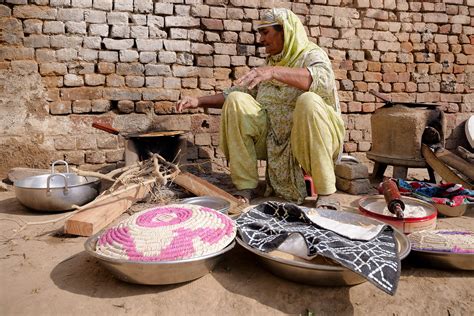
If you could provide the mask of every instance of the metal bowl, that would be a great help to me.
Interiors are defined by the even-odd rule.
[[[243,247],[256,255],[262,264],[270,271],[277,276],[293,281],[312,285],[327,286],[347,286],[359,284],[367,281],[364,277],[342,266],[338,265],[315,264],[308,261],[308,262],[284,259],[280,257],[273,256],[268,253],[262,252],[249,246],[239,238],[236,238],[237,242]],[[410,251],[410,245],[409,241],[405,235],[397,230],[395,230],[395,236],[398,248],[398,252],[400,259],[406,258]]]
[[[437,268],[446,269],[471,270],[474,270],[474,254],[464,253],[451,253],[421,250],[412,249],[410,257],[414,258],[417,265],[429,266]]]
[[[39,211],[65,211],[74,209],[77,206],[81,206],[95,199],[99,193],[100,185],[100,179],[96,177],[90,177],[80,176],[74,173],[69,173],[69,167],[66,161],[59,160],[52,163],[51,174],[32,176],[14,181],[15,194],[20,203],[31,209]],[[66,167],[66,173],[55,173],[55,165],[62,162]]]
[[[230,207],[230,202],[222,198],[211,196],[200,196],[198,197],[194,197],[183,199],[181,202],[185,204],[189,204],[201,206],[213,209],[227,215]]]
[[[225,248],[219,252],[200,257],[176,261],[149,262],[131,261],[110,258],[97,254],[95,251],[97,241],[102,232],[100,232],[87,239],[84,245],[86,252],[90,255],[98,259],[101,264],[113,274],[117,278],[126,282],[139,284],[152,285],[161,285],[181,283],[193,280],[202,277],[211,271],[220,260],[223,254],[234,248],[235,242],[233,242]]]

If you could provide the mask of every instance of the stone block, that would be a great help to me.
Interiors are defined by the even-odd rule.
[[[117,75],[115,74],[111,74],[106,77],[106,86],[111,87],[121,87],[125,86],[125,78],[122,76]]]
[[[119,50],[128,49],[134,46],[134,40],[132,39],[126,39],[118,40],[107,38],[106,38],[102,40],[107,49],[115,50]]]
[[[93,8],[101,10],[110,11],[112,10],[113,4],[113,0],[94,0],[93,3]]]
[[[49,0],[49,5],[53,7],[65,7],[70,6],[71,2],[71,0]]]
[[[57,35],[53,35],[49,38],[51,38],[51,47],[56,48],[79,48],[81,47],[83,42],[83,38],[79,36],[73,36]]]
[[[43,21],[36,19],[29,19],[23,21],[23,32],[27,34],[40,34],[42,33]],[[4,23],[2,28],[7,29],[8,29],[10,33],[21,33],[16,37],[23,37],[21,34],[22,30],[21,27],[21,23],[19,20],[15,19],[2,19],[2,23]],[[52,21],[47,21],[50,22]]]
[[[180,92],[179,90],[163,89],[147,89],[143,91],[143,100],[150,100],[157,101],[155,100],[161,101],[159,100],[172,101],[177,101],[179,98]]]
[[[90,23],[105,24],[107,20],[106,12],[102,11],[94,10],[87,10],[84,12],[85,20],[88,23]]]
[[[145,80],[146,87],[156,88],[160,88],[163,87],[163,79],[162,77],[154,76],[147,76],[146,75]]]
[[[118,149],[116,150],[109,150],[105,152],[106,158],[106,162],[109,163],[118,162],[123,160],[124,158],[124,150],[122,149]]]
[[[132,100],[137,101],[141,100],[142,93],[138,89],[124,88],[105,88],[103,91],[103,96],[105,99],[121,101],[119,100]]]
[[[39,72],[38,71],[38,65],[35,61],[27,60],[21,60],[17,61],[12,61],[11,63],[11,67],[13,71],[13,72],[24,75],[30,74]]]
[[[51,114],[55,115],[59,115],[70,114],[71,112],[71,101],[57,101],[53,102],[50,102],[49,105],[49,110]]]
[[[89,100],[77,100],[72,102],[72,112],[75,113],[81,114],[82,113],[87,113],[91,112],[91,101]]]
[[[128,14],[124,12],[108,12],[107,15],[107,23],[113,25],[128,24]]]
[[[82,76],[80,76],[73,74],[66,74],[64,77],[64,85],[68,87],[76,87],[83,86],[84,84],[84,80]]]
[[[205,29],[210,30],[224,30],[224,25],[222,20],[216,19],[208,19],[203,18],[201,21]]]
[[[199,19],[188,16],[169,16],[165,17],[165,26],[168,27],[199,27],[200,23]]]
[[[116,73],[119,75],[142,75],[144,72],[144,67],[142,64],[138,63],[118,63],[116,66]]]
[[[176,113],[175,110],[175,102],[165,101],[159,101],[154,103],[154,112],[157,114],[169,114]]]
[[[13,9],[13,16],[18,18],[27,19],[53,20],[56,19],[57,13],[57,9],[44,6],[28,5],[24,5],[20,6],[15,6]]]
[[[146,65],[145,66],[145,74],[148,76],[169,76],[172,74],[170,66],[166,65],[148,64]]]
[[[105,163],[106,161],[105,157],[105,153],[100,151],[93,151],[89,152],[86,152],[85,155],[85,162],[87,163],[94,164],[98,164]]]
[[[133,0],[114,0],[114,10],[117,11],[127,11],[132,12],[133,10]]]
[[[71,3],[72,7],[79,8],[91,8],[92,6],[92,0],[71,0]]]
[[[50,36],[44,35],[33,34],[23,39],[25,47],[38,48],[47,48],[51,46]]]
[[[63,48],[56,51],[56,59],[59,61],[71,61],[77,59],[77,57],[78,53],[76,49],[70,48]]]
[[[174,5],[171,3],[162,3],[156,2],[155,5],[154,12],[155,14],[168,15],[172,15],[173,13]]]
[[[121,50],[119,53],[119,57],[121,62],[133,62],[138,61],[139,55],[137,51],[131,50]]]
[[[118,52],[110,51],[100,51],[99,54],[99,61],[107,62],[109,63],[113,63],[118,62]]]
[[[85,84],[89,86],[97,86],[104,85],[105,83],[105,76],[100,74],[86,74],[85,77]]]
[[[132,26],[130,30],[130,37],[133,38],[144,39],[148,38],[149,35],[148,28],[147,26]]]
[[[120,113],[130,113],[134,112],[134,103],[133,101],[125,100],[120,100],[117,105],[117,107]],[[99,147],[100,149],[100,146]]]
[[[341,191],[354,195],[359,195],[368,193],[370,189],[370,181],[367,179],[361,179],[349,180],[336,176],[336,188]]]
[[[110,101],[108,100],[92,100],[91,107],[91,111],[95,113],[101,113],[109,111],[111,107]]]
[[[128,25],[124,24],[120,24],[118,25],[112,25],[112,28],[110,32],[111,37],[116,38],[129,38],[130,36],[130,28]]]
[[[43,33],[48,34],[64,34],[65,32],[65,26],[63,22],[61,21],[45,21],[43,27]]]
[[[141,52],[139,56],[139,61],[142,63],[146,64],[151,63],[155,63],[157,60],[157,56],[156,52]]]
[[[64,75],[67,73],[67,69],[66,65],[62,63],[51,62],[49,63],[41,63],[40,66],[40,74],[43,75]]]
[[[154,52],[162,50],[163,46],[163,41],[160,39],[137,39],[136,42],[137,50],[140,51],[150,51]],[[131,40],[132,42],[133,44],[133,40]]]
[[[76,138],[76,145],[77,149],[83,150],[87,150],[96,149],[97,147],[96,139],[95,136],[91,135],[86,135],[88,136],[81,136]]]
[[[126,86],[130,87],[135,88],[143,87],[145,82],[145,77],[143,76],[136,76],[130,75],[132,76],[126,76],[125,79]]]
[[[367,166],[361,163],[349,162],[342,162],[335,165],[335,172],[336,176],[349,180],[358,179],[363,179],[368,178],[369,175]]]
[[[148,113],[154,109],[154,102],[150,101],[137,101],[135,105],[135,111],[138,113]]]
[[[56,150],[72,150],[76,149],[76,143],[74,138],[65,136],[63,137],[59,137],[54,139],[54,146]]]
[[[153,1],[151,0],[134,0],[134,12],[141,13],[149,13],[153,12]]]
[[[163,40],[163,42],[165,49],[169,51],[182,52],[190,52],[191,50],[191,46],[190,41],[186,40]]]
[[[60,91],[61,96],[62,100],[70,101],[71,100],[87,100],[98,99],[102,98],[102,88],[88,87],[81,87],[77,88],[62,88]]]
[[[58,8],[57,20],[64,21],[75,21],[77,22],[84,21],[84,11],[83,9],[71,8],[60,8],[59,10]]]
[[[176,62],[177,57],[175,52],[161,51],[158,54],[158,60],[160,63],[171,64]]]

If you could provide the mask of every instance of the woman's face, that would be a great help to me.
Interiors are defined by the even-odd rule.
[[[283,31],[279,31],[275,30],[273,26],[269,26],[267,27],[263,27],[258,30],[260,37],[260,43],[265,46],[266,52],[271,55],[275,55],[280,53],[283,49],[284,45],[284,35]]]

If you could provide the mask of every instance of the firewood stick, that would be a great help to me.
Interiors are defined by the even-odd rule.
[[[71,170],[76,173],[80,176],[84,176],[86,177],[88,176],[95,177],[109,181],[114,182],[116,180],[109,176],[98,172],[88,171],[81,170],[74,167],[71,167]]]

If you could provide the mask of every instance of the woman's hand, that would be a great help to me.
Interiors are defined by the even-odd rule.
[[[189,96],[186,96],[184,97],[176,103],[176,108],[177,112],[181,112],[185,109],[192,108],[196,108],[199,106],[199,102],[198,98]]]
[[[274,75],[275,67],[266,66],[264,67],[252,68],[252,70],[248,73],[236,81],[235,84],[239,86],[246,86],[249,88],[247,89],[252,89],[260,83],[264,81],[268,81],[273,79]]]

